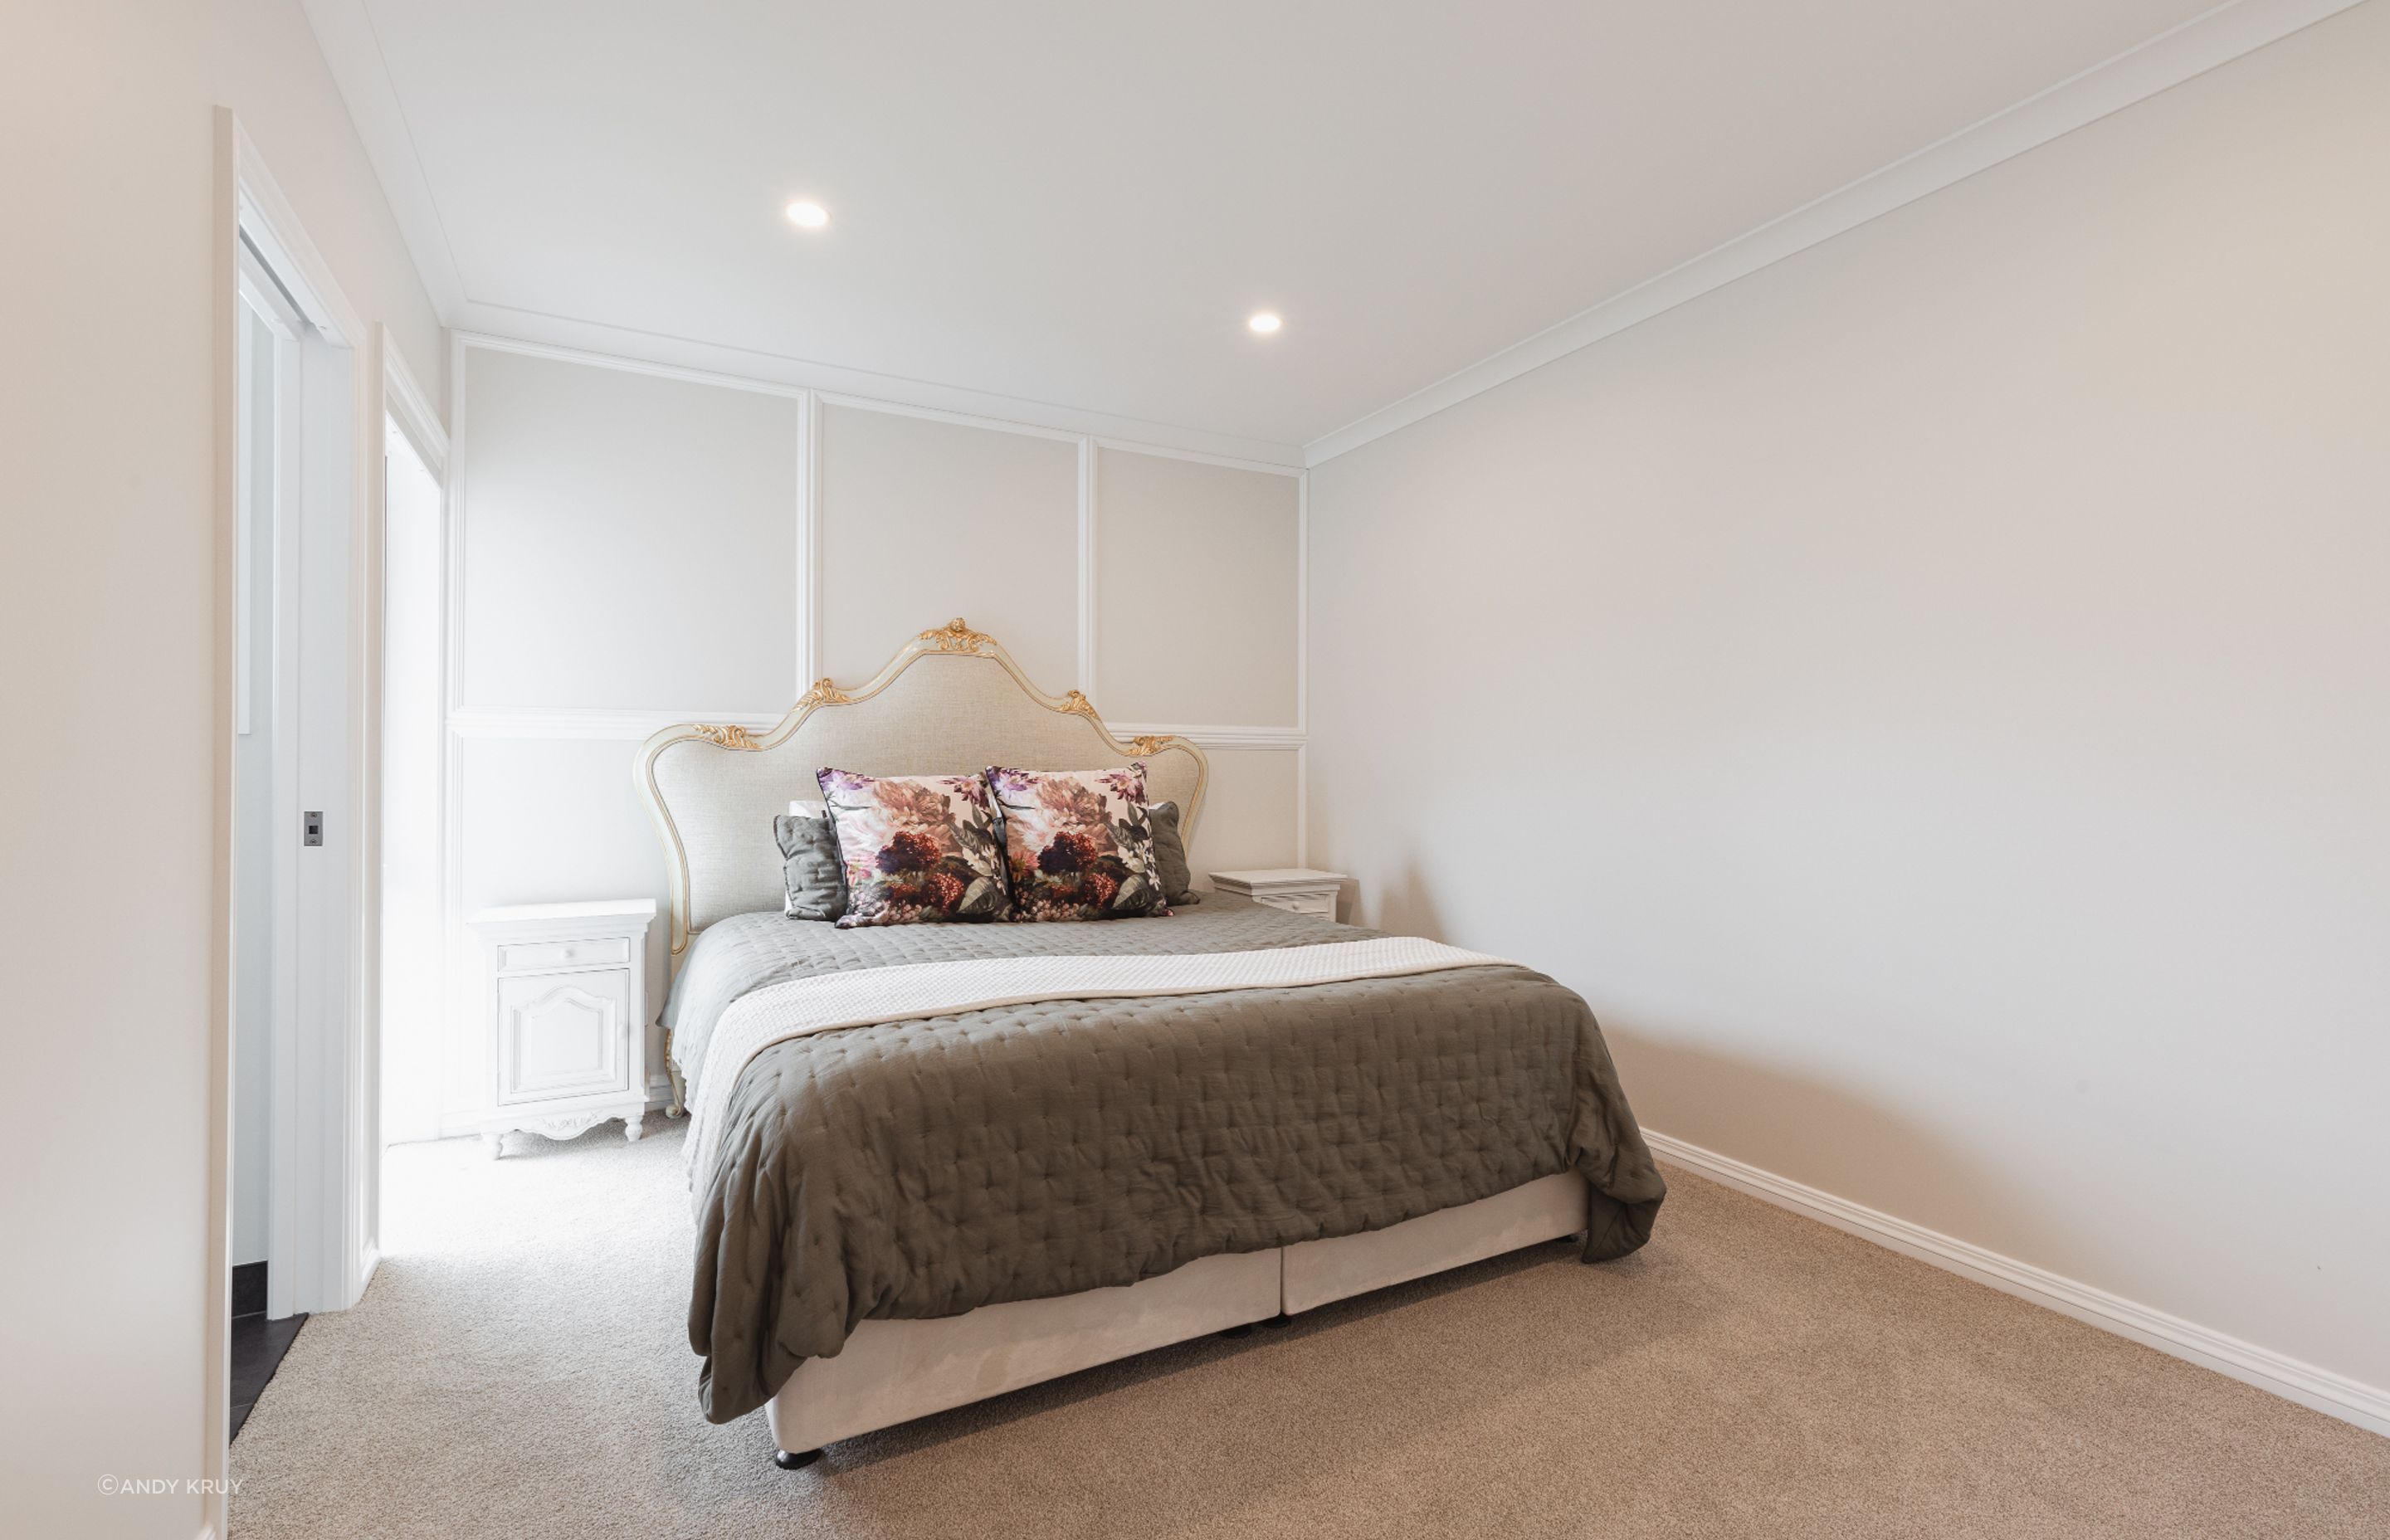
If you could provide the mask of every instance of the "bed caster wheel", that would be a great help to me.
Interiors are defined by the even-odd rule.
[[[1262,1321],[1258,1324],[1266,1328],[1274,1330],[1286,1328],[1293,1324],[1292,1317],[1289,1315],[1283,1313]]]
[[[798,1452],[775,1450],[774,1462],[778,1469],[785,1470],[793,1470],[803,1469],[815,1463],[820,1459],[823,1451],[817,1448]]]
[[[1223,1329],[1216,1334],[1219,1338],[1228,1340],[1240,1340],[1250,1336],[1254,1328],[1252,1323],[1244,1323]]]

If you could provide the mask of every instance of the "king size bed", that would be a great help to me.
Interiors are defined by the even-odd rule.
[[[765,1409],[783,1467],[809,1464],[828,1444],[1170,1343],[1246,1327],[1537,1242],[1578,1235],[1587,1263],[1626,1254],[1647,1239],[1664,1190],[1590,1013],[1580,997],[1541,975],[1497,958],[1343,926],[1215,892],[1151,918],[862,926],[787,918],[785,857],[773,821],[829,767],[869,776],[974,776],[992,764],[1108,773],[1141,764],[1150,801],[1172,803],[1191,850],[1209,776],[1202,751],[1182,738],[1113,739],[1080,694],[1044,695],[992,640],[958,622],[919,635],[868,684],[846,692],[823,680],[768,734],[696,725],[660,732],[642,748],[635,776],[666,844],[675,979],[665,1020],[699,1226],[689,1325],[706,1416],[720,1423]]]

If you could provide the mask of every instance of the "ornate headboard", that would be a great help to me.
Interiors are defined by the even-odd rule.
[[[782,907],[783,867],[772,834],[772,819],[793,799],[820,800],[815,772],[827,765],[875,776],[976,774],[991,764],[1039,769],[1102,769],[1145,761],[1150,798],[1180,804],[1184,835],[1191,850],[1208,776],[1208,763],[1198,746],[1178,736],[1116,740],[1077,689],[1051,698],[1033,684],[998,643],[957,620],[915,637],[867,684],[843,691],[826,677],[815,684],[778,724],[760,736],[738,725],[683,725],[648,738],[634,764],[635,782],[664,841],[671,888],[671,952],[677,960],[697,930],[735,914]]]

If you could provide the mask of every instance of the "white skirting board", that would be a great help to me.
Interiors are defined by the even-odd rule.
[[[2390,1436],[2390,1392],[1854,1202],[1713,1151],[1647,1129],[1643,1134],[1653,1153],[1711,1179],[1889,1249],[2053,1310],[2384,1436]]]

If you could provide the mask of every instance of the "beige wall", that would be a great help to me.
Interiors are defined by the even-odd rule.
[[[199,1478],[206,1469],[210,1027],[218,712],[214,673],[216,386],[213,108],[235,109],[357,310],[384,324],[435,401],[445,401],[441,331],[296,0],[157,4],[17,0],[0,24],[0,121],[12,152],[0,160],[0,201],[12,212],[0,263],[0,459],[8,559],[0,563],[0,705],[12,727],[0,789],[7,802],[0,943],[7,957],[10,1066],[25,1091],[0,1127],[10,1265],[0,1269],[7,1389],[0,1468],[9,1533],[191,1539],[202,1520],[193,1495],[100,1497],[101,1475]],[[64,752],[22,752],[32,733],[52,729]]]
[[[787,618],[795,601],[795,536],[787,512],[798,473],[801,409],[796,400],[500,352],[472,350],[466,413],[472,426],[469,518],[463,521],[461,702],[469,706],[525,703],[584,707],[737,709],[785,694],[792,676]]]
[[[1300,479],[1027,430],[700,379],[474,341],[461,347],[451,499],[463,555],[450,791],[455,917],[505,904],[669,894],[657,835],[632,791],[630,765],[640,739],[675,720],[775,722],[813,677],[861,684],[918,632],[960,615],[1001,640],[1045,689],[1087,688],[1109,720],[1137,731],[1201,728],[1214,778],[1192,854],[1198,871],[1294,863],[1303,839],[1299,655]],[[460,925],[450,932],[453,994],[443,1117],[461,1129],[481,1099],[479,956]],[[664,926],[650,940],[652,1007],[667,986]]]
[[[1584,992],[1606,1024],[1638,1112],[1655,1129],[2378,1387],[2390,1386],[2390,6],[2364,6],[1313,470],[1313,858],[1358,875],[1368,918],[1519,956]]]
[[[1285,476],[1106,447],[1098,456],[1099,642],[1106,708],[1126,721],[1164,721],[1291,728],[1301,727],[1298,643],[1301,559],[1296,482]]]
[[[820,498],[819,674],[851,683],[867,679],[922,628],[959,615],[1003,642],[1028,674],[1056,691],[1078,684],[1078,445],[1073,439],[954,424],[905,414],[831,405],[821,411]]]

